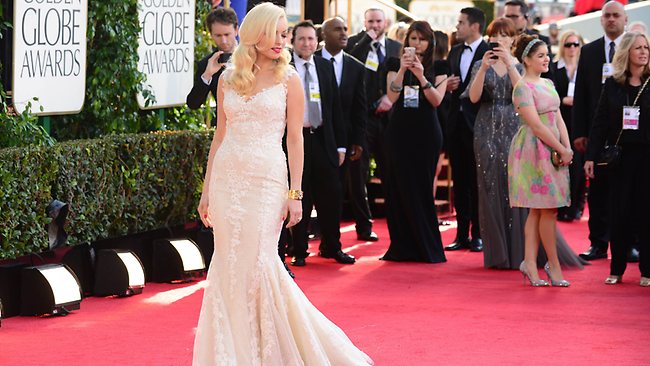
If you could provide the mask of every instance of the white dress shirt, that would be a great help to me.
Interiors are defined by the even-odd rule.
[[[334,58],[334,62],[333,64],[337,83],[340,87],[341,82],[341,78],[343,69],[343,51],[340,51],[337,55],[333,56],[324,48],[322,50],[322,57],[327,60],[328,60],[329,62],[332,57]]]
[[[309,62],[309,72],[312,82],[318,85],[318,90],[320,90],[319,82],[315,64],[314,62],[313,55],[307,60],[300,58],[294,51],[294,62],[296,70],[298,73],[302,83],[304,89],[305,87],[309,88],[309,85],[305,86],[305,64]],[[306,98],[305,103],[304,118],[303,127],[307,128],[311,127],[311,123],[309,122],[307,104],[308,100]],[[319,110],[320,108],[320,100],[319,102]],[[308,98],[308,96],[305,97]]]
[[[465,81],[471,69],[472,65],[472,60],[473,60],[479,45],[483,40],[480,36],[479,38],[470,44],[464,44],[471,48],[464,48],[464,49],[461,55],[460,62],[461,81]]]
[[[613,60],[609,60],[608,57],[610,49],[610,44],[613,40],[616,46],[615,50],[617,50],[619,46],[624,33],[618,37],[614,40],[608,38],[607,35],[604,35],[604,47],[605,57],[606,63],[612,63]]]

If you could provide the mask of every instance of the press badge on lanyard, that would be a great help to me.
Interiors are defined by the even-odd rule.
[[[407,108],[418,108],[419,104],[419,86],[413,86],[405,85],[404,88],[404,107]]]
[[[367,56],[366,62],[365,63],[365,67],[370,70],[373,71],[377,71],[379,66],[379,61],[377,53],[374,51],[370,51]]]
[[[313,102],[320,102],[320,92],[318,83],[310,82],[309,87],[309,93],[310,101]]]
[[[613,67],[611,63],[604,63],[602,69],[602,83],[604,83],[607,78],[613,75],[613,71],[614,71]]]
[[[638,130],[639,128],[640,111],[640,107],[634,106],[623,106],[623,124],[622,126],[623,130]]]

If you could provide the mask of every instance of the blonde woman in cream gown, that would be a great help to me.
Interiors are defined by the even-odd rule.
[[[282,223],[288,217],[288,226],[294,226],[302,217],[301,201],[289,198],[288,189],[300,191],[303,159],[302,125],[304,109],[304,92],[298,74],[288,64],[290,57],[284,47],[287,30],[286,17],[282,8],[265,2],[252,9],[242,23],[240,30],[240,45],[233,55],[232,64],[223,74],[217,89],[218,125],[210,151],[205,182],[198,210],[204,223],[214,228],[215,249],[209,271],[194,344],[193,365],[266,366],[371,365],[371,359],[352,344],[347,336],[312,305],[288,274],[277,257],[277,243]],[[291,180],[288,188],[287,158],[282,148],[282,140],[286,127],[287,133],[288,162]]]

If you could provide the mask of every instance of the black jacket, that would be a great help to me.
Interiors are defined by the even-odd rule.
[[[603,88],[591,128],[589,135],[589,142],[585,160],[595,161],[606,144],[614,144],[622,127],[623,105],[632,105],[636,97],[636,93],[630,93],[629,86],[619,84],[611,77],[606,80]],[[619,145],[624,146],[630,144],[650,145],[650,82],[645,88],[636,104],[641,109],[639,125],[639,130],[627,130],[622,133],[619,141]]]

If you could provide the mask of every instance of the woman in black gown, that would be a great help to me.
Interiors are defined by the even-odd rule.
[[[391,241],[390,246],[382,259],[397,261],[413,261],[435,263],[446,261],[440,235],[432,190],[436,167],[443,140],[441,128],[436,113],[436,108],[441,102],[444,96],[447,75],[441,64],[433,61],[434,37],[433,31],[428,23],[423,21],[417,21],[412,23],[407,33],[404,50],[400,59],[388,59],[387,95],[394,104],[385,133],[386,171],[386,199],[388,227]]]

